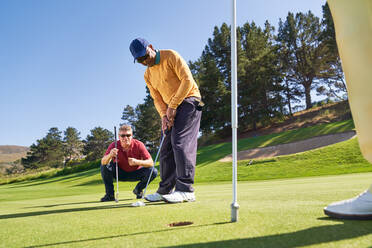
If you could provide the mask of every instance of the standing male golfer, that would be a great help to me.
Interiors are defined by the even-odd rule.
[[[133,191],[137,198],[138,199],[142,198],[142,192],[146,185],[148,179],[151,173],[153,162],[151,156],[143,143],[133,138],[132,137],[132,128],[127,125],[122,125],[119,129],[119,141],[116,141],[117,148],[115,148],[115,142],[111,143],[101,161],[101,173],[103,181],[105,185],[106,194],[101,200],[102,202],[115,200],[114,193],[113,178],[116,178],[115,161],[116,155],[118,159],[118,177],[120,181],[139,181]],[[157,175],[157,171],[155,167],[150,180],[150,183]]]
[[[162,122],[162,131],[166,136],[160,152],[160,163],[161,181],[158,189],[156,193],[145,196],[145,199],[152,202],[164,200],[171,203],[178,203],[186,201],[195,201],[194,189],[192,186],[194,181],[197,145],[197,140],[200,124],[202,103],[200,93],[187,64],[181,56],[175,50],[155,50],[149,42],[141,38],[137,38],[132,41],[130,45],[130,49],[135,61],[147,67],[144,78]]]

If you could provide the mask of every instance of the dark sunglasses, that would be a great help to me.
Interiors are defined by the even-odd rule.
[[[137,58],[137,62],[140,63],[144,62],[149,56],[147,53],[146,55],[145,55],[141,57]]]
[[[132,134],[120,134],[122,135],[118,135],[123,138],[126,137],[128,138],[132,136]]]

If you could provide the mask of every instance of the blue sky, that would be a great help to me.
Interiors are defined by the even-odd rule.
[[[88,0],[0,0],[0,145],[21,145],[28,146],[45,136],[50,127],[57,127],[62,131],[71,126],[77,128],[81,133],[81,138],[85,138],[92,128],[99,126],[112,130],[114,125],[121,123],[122,109],[128,104],[134,106],[142,102],[145,95],[145,83],[142,77],[146,67],[134,63],[128,47],[132,39],[142,36],[151,42],[155,48],[176,50],[188,61],[195,61],[201,54],[208,39],[212,37],[213,28],[225,22],[231,24],[231,0],[160,0],[156,1]],[[280,18],[285,19],[288,12],[306,12],[310,10],[320,18],[325,0],[265,0],[261,1],[237,0],[237,21],[238,25],[253,21],[261,27],[266,20],[276,26]]]

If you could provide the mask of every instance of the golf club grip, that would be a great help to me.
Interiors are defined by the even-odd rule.
[[[117,139],[116,126],[114,126],[114,134],[115,138],[114,136],[115,140],[115,148],[117,148]]]
[[[117,137],[116,126],[114,126],[114,130],[115,142],[115,149],[117,149]],[[116,163],[116,167],[117,165],[117,153],[115,157]]]

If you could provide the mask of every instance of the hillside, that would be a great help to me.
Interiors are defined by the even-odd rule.
[[[257,130],[260,135],[283,132],[284,131],[302,128],[318,125],[319,124],[330,123],[352,119],[352,117],[348,101],[341,101],[343,102],[330,103],[319,106],[315,106],[310,109],[301,111],[294,113],[292,117],[288,116],[284,118],[284,120],[276,122],[268,127]],[[244,138],[250,132],[244,133],[241,134],[241,138]]]
[[[349,107],[347,102],[338,102],[340,103],[327,104],[294,114],[293,117],[278,121],[269,127],[260,129],[254,132],[244,132],[240,134],[240,138],[238,142],[238,151],[242,151],[257,148],[261,148],[280,145],[312,138],[318,136],[340,133],[353,130],[354,126],[350,113]],[[225,139],[213,139],[212,145],[206,145],[207,141],[203,145],[199,147],[197,161],[198,167],[202,167],[209,164],[219,163],[218,161],[231,153],[231,144],[228,137]],[[84,163],[79,166],[75,166],[66,168],[52,169],[44,172],[28,171],[25,173],[9,176],[5,176],[0,184],[9,182],[29,180],[44,177],[51,177],[69,174],[80,171],[85,171],[95,167]],[[1,157],[6,155],[15,156],[23,148],[12,146],[3,146]],[[5,170],[5,166],[11,166],[10,163],[0,163],[0,173]],[[23,157],[21,154],[18,158]],[[26,154],[25,150],[22,154]]]
[[[324,104],[320,106],[315,106],[310,109],[297,112],[292,115],[294,116],[286,116],[282,119],[272,120],[271,124],[265,127],[261,127],[258,125],[258,130],[242,130],[241,126],[238,129],[238,139],[242,139],[284,132],[289,130],[293,130],[303,128],[324,124],[332,123],[352,119],[352,117],[348,101],[342,101],[340,102]],[[199,139],[199,147],[231,141],[231,129],[226,130],[222,134],[208,137],[203,137]]]
[[[4,163],[11,162],[15,161],[23,157],[25,157],[29,148],[24,146],[6,145],[0,145],[0,163]]]

